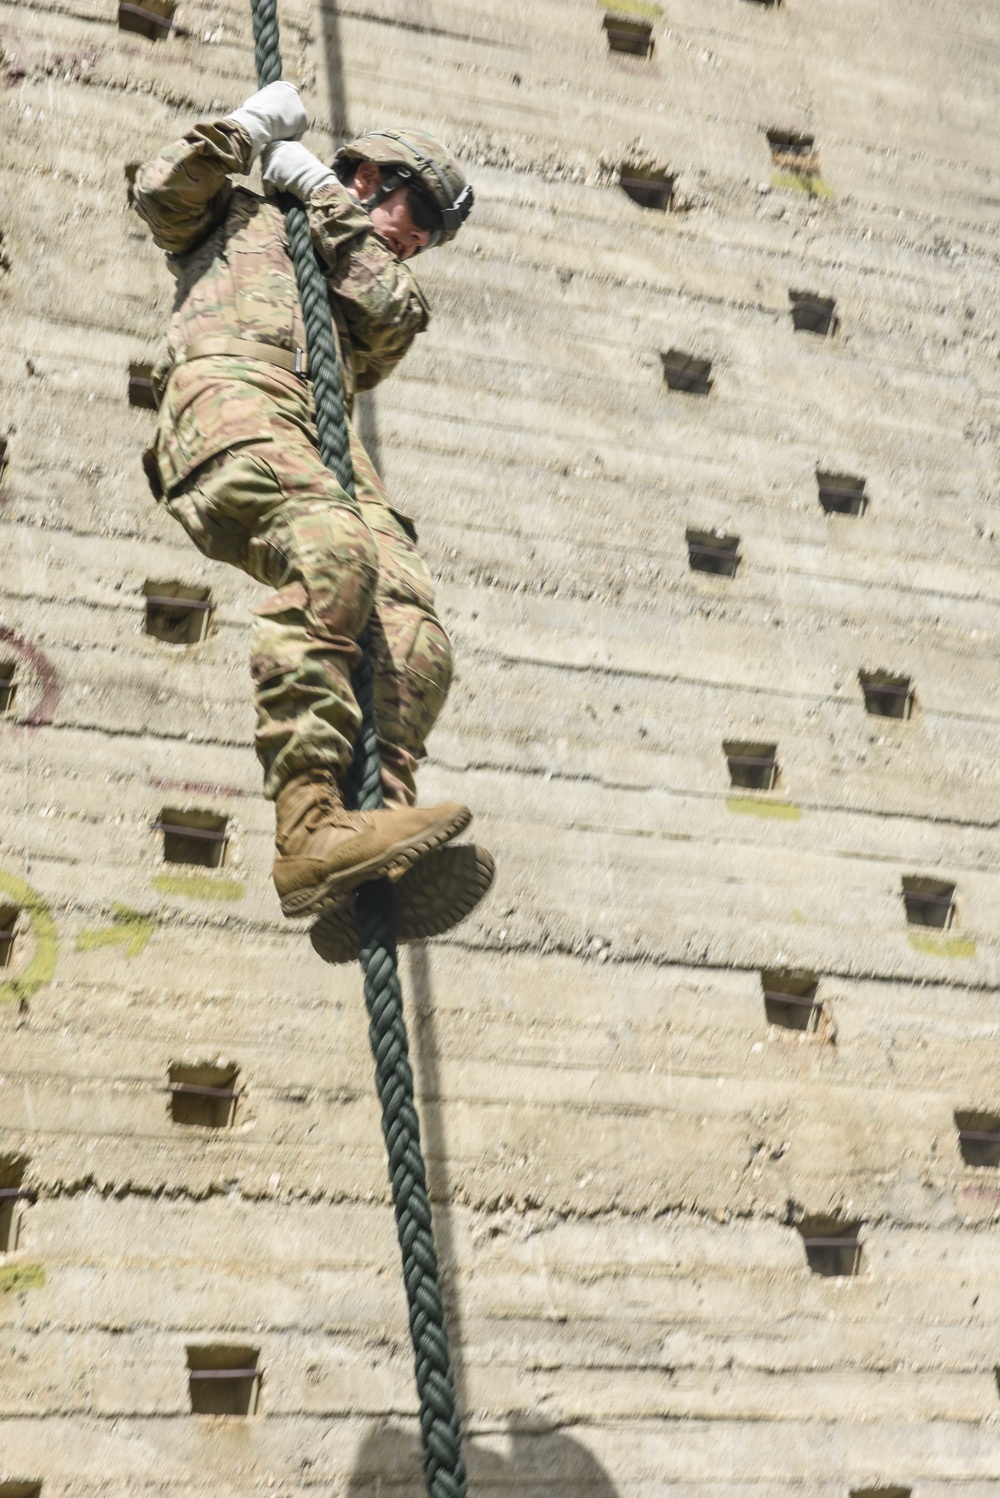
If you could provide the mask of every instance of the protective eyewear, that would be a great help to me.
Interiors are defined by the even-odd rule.
[[[407,204],[413,224],[418,230],[430,232],[433,238],[443,233],[443,217],[440,207],[421,189],[411,185],[407,192]]]

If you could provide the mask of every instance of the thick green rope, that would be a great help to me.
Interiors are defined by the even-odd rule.
[[[415,1363],[427,1489],[432,1498],[465,1498],[466,1478],[460,1427],[435,1247],[397,964],[389,884],[384,880],[362,887],[356,899],[365,995],[402,1261]],[[300,203],[286,198],[282,203],[306,329],[320,450],[323,460],[352,500],[356,499],[343,395],[326,284],[313,251],[306,211]],[[383,806],[378,747],[374,725],[371,669],[364,635],[362,658],[352,681],[362,715],[362,727],[355,750],[354,789],[358,807],[365,811]],[[261,88],[282,77],[276,0],[250,0],[255,41],[255,61]]]

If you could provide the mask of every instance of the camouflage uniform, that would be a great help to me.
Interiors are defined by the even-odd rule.
[[[144,460],[153,490],[205,554],[239,567],[274,590],[255,609],[252,658],[258,720],[255,742],[269,798],[301,770],[331,769],[340,779],[350,760],[360,716],[349,682],[360,633],[368,623],[374,678],[375,713],[387,802],[414,802],[414,769],[451,684],[451,647],[434,609],[433,587],[408,518],[392,507],[368,454],[350,428],[358,503],[355,507],[319,457],[311,384],[292,367],[306,340],[282,214],[276,205],[230,183],[228,175],[248,170],[251,142],[240,124],[226,120],[199,125],[135,175],[134,201],[177,277],[178,288],[164,352],[154,373],[160,404],[156,438]],[[306,206],[314,244],[327,277],[348,412],[356,391],[370,388],[391,371],[428,320],[428,308],[408,269],[374,233],[367,214],[338,181],[318,189]]]

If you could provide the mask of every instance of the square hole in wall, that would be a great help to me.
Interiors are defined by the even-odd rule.
[[[0,436],[0,480],[1,482],[9,463],[9,442],[7,437]]]
[[[856,1276],[860,1271],[862,1249],[859,1239],[861,1222],[847,1222],[831,1217],[813,1217],[804,1219],[798,1226],[803,1242],[809,1267],[814,1274],[830,1277]]]
[[[769,791],[775,788],[778,775],[777,744],[752,741],[723,741],[723,751],[726,757],[732,786]]]
[[[141,35],[151,40],[161,40],[169,34],[176,8],[175,0],[144,0],[141,6],[132,0],[120,0],[118,11],[118,25],[121,30]]]
[[[961,1156],[966,1165],[978,1167],[1000,1167],[1000,1113],[979,1111],[956,1111],[954,1116]]]
[[[819,501],[824,511],[829,514],[861,515],[867,508],[866,479],[853,476],[818,471],[816,475]]]
[[[17,693],[17,668],[18,664],[13,658],[2,658],[0,662],[0,714],[8,713],[12,711],[14,707]]]
[[[739,551],[740,538],[715,532],[690,529],[686,531],[690,570],[728,577],[735,576],[741,559]]]
[[[810,292],[790,290],[789,295],[793,324],[795,331],[804,331],[823,336],[827,336],[836,331],[838,324],[835,299],[822,297]]]
[[[914,694],[911,678],[905,675],[884,671],[860,671],[859,675],[866,711],[872,715],[906,720],[911,716]]]
[[[165,862],[193,865],[210,868],[218,868],[224,864],[228,837],[228,819],[224,816],[205,811],[164,808],[154,829],[163,832],[163,857]]]
[[[643,208],[665,211],[671,207],[674,195],[676,176],[662,169],[628,164],[622,164],[619,173],[619,185],[629,198]]]
[[[851,1498],[911,1498],[911,1488],[900,1486],[876,1486],[851,1489]]]
[[[15,905],[5,904],[0,906],[0,969],[9,967],[13,963],[18,924],[21,913],[21,908]]]
[[[0,1481],[0,1498],[39,1498],[42,1493],[42,1482],[30,1481]]]
[[[257,1412],[259,1405],[259,1389],[264,1371],[259,1367],[259,1349],[246,1346],[187,1346],[191,1408],[194,1413],[245,1417]]]
[[[28,1162],[26,1157],[17,1155],[0,1156],[0,1252],[11,1252],[17,1249],[21,1215],[24,1205],[33,1203],[37,1198],[37,1193],[23,1184]]]
[[[712,362],[686,353],[675,348],[660,354],[665,383],[671,390],[706,396],[712,388]]]
[[[606,13],[603,22],[610,51],[635,55],[647,59],[652,53],[654,44],[651,23],[612,13]]]
[[[773,163],[778,170],[792,172],[801,176],[813,176],[819,174],[819,158],[813,134],[773,128],[766,131]]]
[[[181,645],[197,644],[206,637],[213,606],[208,588],[187,585],[174,581],[165,582],[148,580],[143,589],[145,600],[145,633],[166,643]]]
[[[908,924],[944,929],[951,927],[954,919],[956,886],[951,882],[919,876],[903,876],[901,891]]]
[[[153,367],[150,363],[132,362],[129,367],[128,384],[127,391],[129,404],[133,407],[156,410],[158,405],[153,382]]]
[[[172,1122],[184,1125],[216,1129],[231,1127],[234,1123],[239,1092],[237,1085],[239,1070],[236,1065],[221,1066],[209,1063],[201,1064],[174,1063],[169,1068],[170,1111]]]
[[[812,1031],[816,1029],[822,1006],[817,997],[818,981],[815,973],[783,970],[763,970],[761,976],[766,1017],[769,1023],[789,1029],[801,1031]]]

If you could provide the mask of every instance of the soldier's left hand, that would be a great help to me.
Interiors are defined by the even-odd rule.
[[[252,144],[251,165],[255,161],[265,146],[277,140],[298,140],[307,128],[308,118],[297,89],[292,83],[277,81],[256,92],[226,118],[240,123],[250,136]]]

